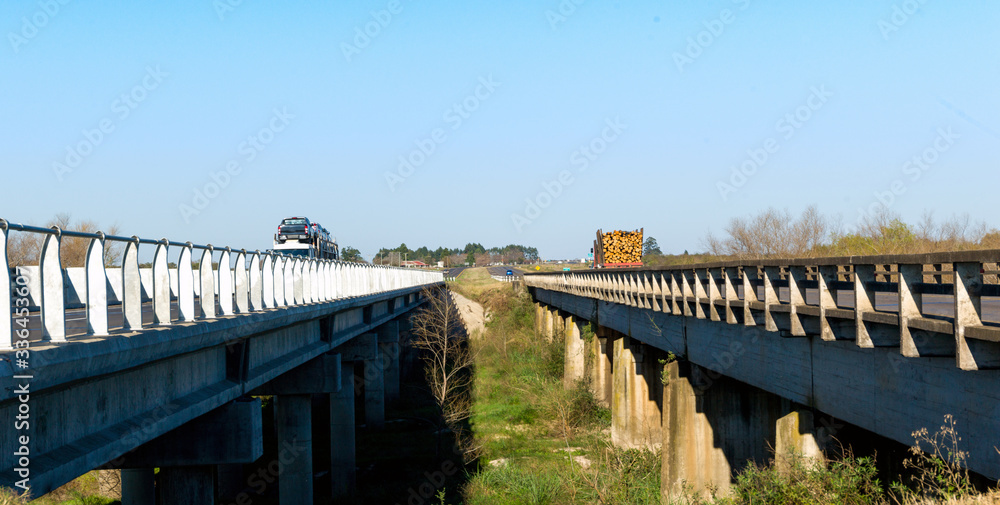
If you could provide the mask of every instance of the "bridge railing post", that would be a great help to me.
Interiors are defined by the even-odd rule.
[[[263,256],[261,267],[261,304],[258,308],[258,310],[266,308],[268,309],[277,307],[276,298],[275,267],[273,254],[268,253]],[[253,274],[253,265],[251,265],[251,277]],[[260,258],[259,251],[255,256]]]
[[[777,288],[775,286],[776,281],[780,280],[780,267],[775,265],[770,265],[763,268],[763,277],[762,281],[764,296],[765,327],[767,331],[775,332],[779,330],[772,311],[772,306],[780,304]]]
[[[177,278],[178,276],[178,300],[179,316],[180,321],[189,322],[195,320],[194,291],[194,279],[192,261],[192,245],[189,241],[186,245],[182,246],[178,261]]]
[[[705,270],[707,282],[707,291],[709,315],[710,320],[715,321],[722,321],[719,313],[717,304],[720,300],[720,293],[718,285],[718,281],[722,276],[722,268],[710,268]]]
[[[57,227],[53,227],[56,233],[47,235],[44,241],[41,254],[39,271],[41,276],[42,293],[40,306],[41,310],[42,330],[42,341],[61,342],[66,342],[64,288],[60,254],[61,242],[61,230]]]
[[[227,247],[221,249],[218,269],[217,268],[218,284],[218,294],[219,308],[223,316],[230,316],[235,314],[234,299],[236,293],[235,284],[236,271],[232,267],[231,249]]]
[[[828,309],[837,309],[836,296],[836,291],[832,286],[838,281],[839,273],[839,269],[837,265],[819,265],[817,268],[817,276],[819,299],[819,307],[820,315],[819,320],[821,327],[821,339],[831,341],[836,339],[829,317],[827,315]]]
[[[284,304],[287,306],[293,306],[299,303],[300,293],[296,293],[296,259],[289,257],[284,259],[283,264],[283,280]],[[301,283],[301,279],[299,279],[299,284]]]
[[[806,270],[805,266],[797,265],[790,265],[788,269],[790,327],[790,331],[793,336],[805,336],[806,334],[801,318],[798,311],[800,307],[806,305],[804,283],[806,280]]]
[[[168,243],[166,239],[162,239],[157,245],[154,255],[152,275],[153,273],[153,289],[154,323],[158,325],[171,325],[171,292],[169,268],[167,259],[168,253]]]
[[[213,247],[209,244],[203,251],[199,266],[200,290],[200,298],[199,298],[201,313],[201,317],[205,319],[214,319],[216,316],[215,291],[213,265]],[[221,262],[220,264],[220,275],[221,273]]]
[[[234,282],[235,292],[235,309],[240,313],[248,313],[252,310],[259,310],[261,299],[258,294],[256,300],[254,300],[254,288],[260,286],[259,260],[256,264],[251,259],[250,266],[253,270],[256,266],[256,277],[254,272],[247,269],[246,253],[245,249],[238,252],[235,262]]]
[[[143,327],[142,316],[142,284],[138,258],[139,238],[134,236],[127,244],[122,258],[122,272],[123,286],[122,296],[123,330],[128,331],[141,331]]]
[[[755,326],[756,322],[752,313],[751,306],[752,303],[758,301],[756,290],[752,280],[757,276],[757,266],[741,266],[740,269],[742,280],[743,294],[743,324],[746,326]]]
[[[104,262],[104,233],[98,232],[99,237],[91,239],[85,259],[87,331],[89,335],[100,336],[108,335],[107,277]]]
[[[738,267],[726,267],[722,269],[722,274],[724,285],[724,291],[723,295],[725,299],[725,319],[728,324],[737,324],[738,321],[733,308],[733,302],[739,302],[739,297],[735,286],[739,284],[739,271]]]

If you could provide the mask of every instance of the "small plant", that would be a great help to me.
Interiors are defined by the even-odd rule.
[[[909,449],[911,456],[904,461],[904,468],[915,470],[912,488],[899,483],[893,484],[892,489],[907,501],[914,501],[920,497],[935,499],[950,500],[969,496],[975,492],[965,465],[968,455],[967,451],[959,450],[961,439],[955,427],[954,417],[948,413],[944,418],[944,423],[936,433],[932,434],[925,428],[912,432],[916,444]]]
[[[659,359],[658,362],[662,368],[660,375],[661,383],[665,386],[669,385],[670,379],[669,370],[666,365],[674,362],[677,360],[677,356],[673,352],[668,352],[666,359]]]

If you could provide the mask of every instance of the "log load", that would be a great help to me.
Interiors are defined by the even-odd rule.
[[[621,231],[617,230],[605,233],[598,229],[598,246],[596,252],[599,256],[599,262],[607,266],[628,264],[630,265],[641,264],[643,247],[643,229],[633,231]]]

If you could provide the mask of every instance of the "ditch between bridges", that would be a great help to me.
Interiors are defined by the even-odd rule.
[[[752,461],[762,464],[791,450],[816,457],[835,440],[837,428],[816,421],[822,417],[833,418],[903,444],[913,445],[913,432],[926,427],[933,434],[947,415],[954,416],[969,469],[992,479],[1000,478],[1000,296],[998,251],[939,254],[727,262],[654,269],[596,270],[525,275],[525,281],[536,303],[536,332],[541,336],[566,338],[566,386],[587,376],[598,399],[612,409],[612,441],[622,446],[662,447],[664,494],[679,494],[685,485],[701,491],[713,486],[725,492],[736,472]],[[584,340],[586,324],[590,325],[595,337]]]
[[[264,453],[260,395],[273,395],[279,458],[270,464],[281,504],[313,503],[313,499],[348,494],[355,483],[355,403],[357,395],[366,425],[377,428],[383,424],[385,403],[399,396],[400,333],[407,331],[409,314],[424,302],[423,291],[444,286],[441,273],[243,251],[162,240],[158,241],[21,226],[0,220],[0,268],[11,273],[0,277],[0,303],[12,317],[0,326],[0,417],[0,485],[39,496],[95,468],[122,469],[122,504],[248,502],[243,464],[258,461]],[[9,268],[6,246],[11,231],[44,236],[37,268]],[[86,264],[76,276],[61,264],[60,243],[68,238],[90,241]],[[313,453],[329,452],[331,489],[314,490]],[[67,301],[72,295],[83,307],[86,326],[76,334],[67,330]],[[126,244],[121,265],[106,266],[103,251],[114,240]],[[329,409],[330,427],[312,427],[311,412],[315,407]],[[139,247],[155,248],[151,268],[139,268]],[[314,447],[313,429],[329,430],[329,446]],[[176,268],[167,263],[168,247],[179,254]],[[192,256],[197,250],[200,261],[193,268]]]

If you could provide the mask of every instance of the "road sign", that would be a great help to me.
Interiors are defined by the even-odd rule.
[[[572,269],[569,267],[563,267],[563,271],[569,271]]]

